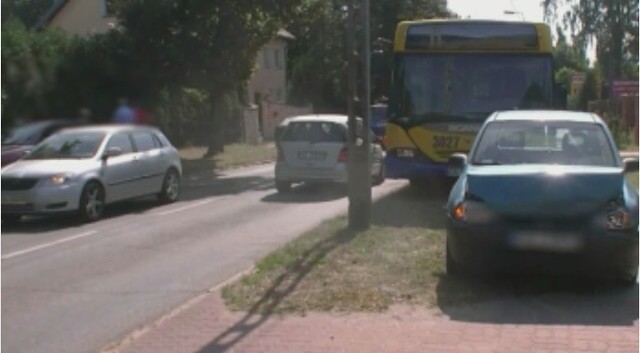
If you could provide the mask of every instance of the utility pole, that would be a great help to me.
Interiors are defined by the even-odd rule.
[[[371,221],[371,159],[370,152],[371,148],[370,123],[370,37],[369,0],[348,0],[348,21],[347,25],[348,39],[347,47],[348,55],[348,158],[347,168],[348,172],[348,189],[349,207],[348,212],[349,228],[357,230],[364,230],[369,228]]]

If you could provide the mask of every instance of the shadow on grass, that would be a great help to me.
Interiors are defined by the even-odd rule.
[[[419,227],[433,229],[444,229],[446,225],[446,214],[445,207],[448,195],[447,192],[437,189],[433,189],[422,187],[406,186],[398,191],[382,198],[373,204],[372,209],[372,224],[377,226],[400,227]]]
[[[278,307],[287,296],[291,294],[305,277],[330,253],[353,240],[358,233],[347,229],[342,229],[330,236],[319,241],[299,256],[295,262],[286,268],[284,273],[278,276],[260,299],[255,303],[251,307],[241,319],[228,329],[216,337],[208,344],[197,352],[199,353],[219,353],[232,351],[233,346],[241,341],[264,323],[277,311]]]
[[[570,277],[564,276],[528,274],[524,275],[511,275],[471,277],[456,277],[441,275],[437,287],[438,307],[453,320],[505,324],[600,325],[631,326],[638,317],[638,284],[627,286],[586,277]]]

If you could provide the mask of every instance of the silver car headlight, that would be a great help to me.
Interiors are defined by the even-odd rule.
[[[75,175],[71,173],[60,173],[51,176],[46,179],[45,183],[46,185],[59,186],[71,183],[75,180]]]

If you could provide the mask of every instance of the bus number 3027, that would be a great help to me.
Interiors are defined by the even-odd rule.
[[[433,141],[433,148],[436,149],[455,149],[458,147],[459,137],[451,136],[434,136]]]

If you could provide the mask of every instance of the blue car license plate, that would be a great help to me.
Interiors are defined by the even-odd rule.
[[[558,252],[573,252],[578,251],[583,247],[584,243],[583,238],[575,234],[555,233],[528,231],[521,232],[514,232],[509,238],[509,243],[512,248],[520,250],[536,250]]]

